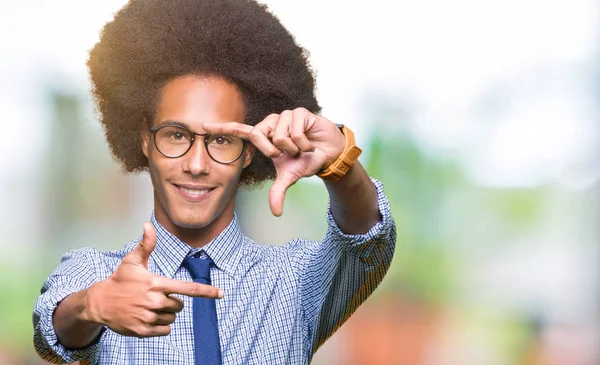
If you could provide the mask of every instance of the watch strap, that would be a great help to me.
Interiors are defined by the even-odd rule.
[[[321,171],[316,175],[326,181],[336,181],[345,176],[351,167],[356,161],[363,151],[357,146],[356,146],[354,134],[351,130],[344,125],[338,125],[345,138],[345,148],[338,158],[326,168]]]

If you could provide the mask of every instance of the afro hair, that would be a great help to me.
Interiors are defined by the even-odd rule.
[[[92,92],[111,152],[127,173],[147,171],[148,161],[141,149],[141,130],[150,124],[162,88],[172,79],[189,74],[220,76],[236,85],[242,93],[245,106],[245,124],[255,125],[268,115],[299,107],[303,107],[314,113],[321,111],[315,96],[315,78],[308,61],[308,53],[296,43],[293,37],[264,5],[250,0],[130,0],[102,30],[99,41],[91,51],[87,65],[91,76]],[[276,176],[272,161],[256,150],[253,161],[241,174],[240,185],[254,185]]]

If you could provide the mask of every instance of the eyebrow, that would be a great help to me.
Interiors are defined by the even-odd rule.
[[[160,122],[157,126],[157,127],[166,126],[177,126],[186,128],[191,130],[191,129],[188,124],[179,121],[171,120],[167,120]]]

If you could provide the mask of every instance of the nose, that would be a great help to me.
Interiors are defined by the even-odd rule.
[[[201,138],[197,138],[188,152],[183,156],[182,155],[183,161],[183,171],[189,173],[193,176],[199,176],[203,174],[208,174],[210,171],[210,167],[211,159],[204,145],[204,140]]]

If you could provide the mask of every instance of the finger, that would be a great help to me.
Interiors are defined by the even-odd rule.
[[[170,334],[171,332],[171,327],[168,325],[156,325],[155,327],[154,325],[154,330],[155,336],[166,336]]]
[[[176,321],[176,314],[168,312],[160,312],[158,313],[157,314],[156,319],[153,324],[156,326],[157,325],[169,325]]]
[[[171,327],[172,326],[159,324],[159,325],[154,326],[153,330],[154,334],[154,336],[167,336],[171,334]]]
[[[272,136],[273,143],[277,148],[283,151],[292,156],[296,156],[300,150],[290,138],[290,127],[293,117],[293,113],[288,110],[281,113],[273,131],[273,138]]]
[[[297,181],[299,180],[299,177],[289,172],[285,171],[278,175],[270,189],[269,194],[269,202],[271,211],[274,215],[278,217],[282,215],[283,209],[284,200],[287,189]]]
[[[165,312],[176,313],[180,312],[184,307],[184,304],[182,300],[175,296],[171,295],[166,297],[166,300],[164,304],[161,309],[161,311]]]
[[[253,128],[253,126],[241,123],[233,122],[220,123],[216,122],[205,122],[202,127],[207,133],[225,135],[233,136],[248,140],[250,139],[250,132]]]
[[[202,297],[219,299],[223,297],[223,291],[213,286],[199,283],[176,280],[164,277],[156,277],[156,288],[168,295],[173,294],[179,294],[194,297]]]
[[[295,144],[302,152],[313,152],[314,148],[308,139],[306,135],[306,131],[308,131],[316,121],[316,117],[305,109],[303,108],[299,108],[294,110],[293,114],[293,118],[292,122],[290,126],[290,138]]]
[[[171,333],[171,329],[170,325],[147,325],[144,330],[140,333],[138,333],[137,337],[144,338],[150,337],[165,336],[169,335]]]
[[[143,238],[138,244],[124,259],[132,263],[142,265],[146,268],[148,268],[148,260],[151,254],[155,247],[156,243],[156,232],[152,224],[146,221],[143,226]]]
[[[271,114],[261,122],[254,127],[250,133],[250,139],[253,145],[259,150],[267,157],[274,158],[280,155],[283,152],[273,145],[269,138],[273,131],[275,125],[279,117],[279,114]]]

